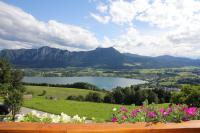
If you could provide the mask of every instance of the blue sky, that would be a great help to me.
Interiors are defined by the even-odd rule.
[[[0,16],[2,20],[0,23],[0,49],[37,48],[45,45],[74,51],[85,50],[91,50],[97,47],[113,47],[122,52],[127,52],[137,54],[150,56],[169,55],[194,58],[200,58],[200,0],[118,0],[0,0]]]

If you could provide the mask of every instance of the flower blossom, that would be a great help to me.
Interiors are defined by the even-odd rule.
[[[124,107],[120,107],[120,112],[128,112],[128,110]]]
[[[158,115],[153,111],[149,111],[147,115],[149,118],[154,118]]]
[[[197,111],[197,108],[195,107],[192,107],[185,109],[186,114],[189,116],[195,116]]]
[[[113,119],[112,117],[112,122],[117,122],[118,120],[115,116]]]
[[[139,111],[139,109],[136,109],[132,111],[131,114],[132,117],[136,117]]]

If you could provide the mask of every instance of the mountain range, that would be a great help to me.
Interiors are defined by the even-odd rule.
[[[22,68],[53,68],[76,67],[85,67],[108,68],[122,69],[131,68],[170,68],[174,67],[195,66],[200,66],[200,59],[194,59],[178,57],[175,57],[167,55],[154,57],[144,56],[134,54],[126,53],[121,53],[112,47],[106,48],[97,48],[94,50],[88,51],[84,51],[74,52],[45,46],[37,49],[5,49],[0,51],[0,58],[5,58],[9,60],[14,66]]]

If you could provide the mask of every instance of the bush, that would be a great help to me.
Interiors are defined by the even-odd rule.
[[[69,96],[65,99],[68,100],[72,100],[81,101],[85,101],[85,99],[82,95],[74,96],[76,95],[72,95],[70,96]]]
[[[46,90],[43,90],[41,94],[38,94],[38,96],[45,96],[46,94]]]
[[[142,105],[143,102],[146,98],[149,102],[150,103],[161,103],[168,102],[170,101],[171,93],[172,92],[161,89],[155,88],[157,89],[148,89],[141,87],[143,86],[135,85],[137,86],[126,87],[124,88],[118,87],[112,90],[111,94],[107,95],[106,96],[104,101],[107,102],[119,104],[121,104],[132,105],[130,104]]]
[[[112,93],[107,93],[104,97],[104,98],[103,102],[106,103],[115,103],[114,99],[113,98]]]
[[[100,94],[96,92],[89,92],[91,93],[87,94],[85,100],[87,101],[98,102],[102,102],[103,101]]]
[[[186,85],[188,86],[184,86],[181,90],[180,92],[175,92],[172,94],[171,101],[173,103],[180,103],[187,104],[187,105],[200,107],[200,86],[194,86]]]

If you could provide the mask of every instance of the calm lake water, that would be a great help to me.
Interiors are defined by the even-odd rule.
[[[93,84],[99,87],[99,88],[110,89],[114,88],[118,86],[123,87],[134,85],[141,84],[145,83],[147,81],[144,81],[137,79],[124,78],[114,77],[24,77],[23,81],[29,83],[40,83],[57,84],[71,84],[77,82],[85,82]]]

